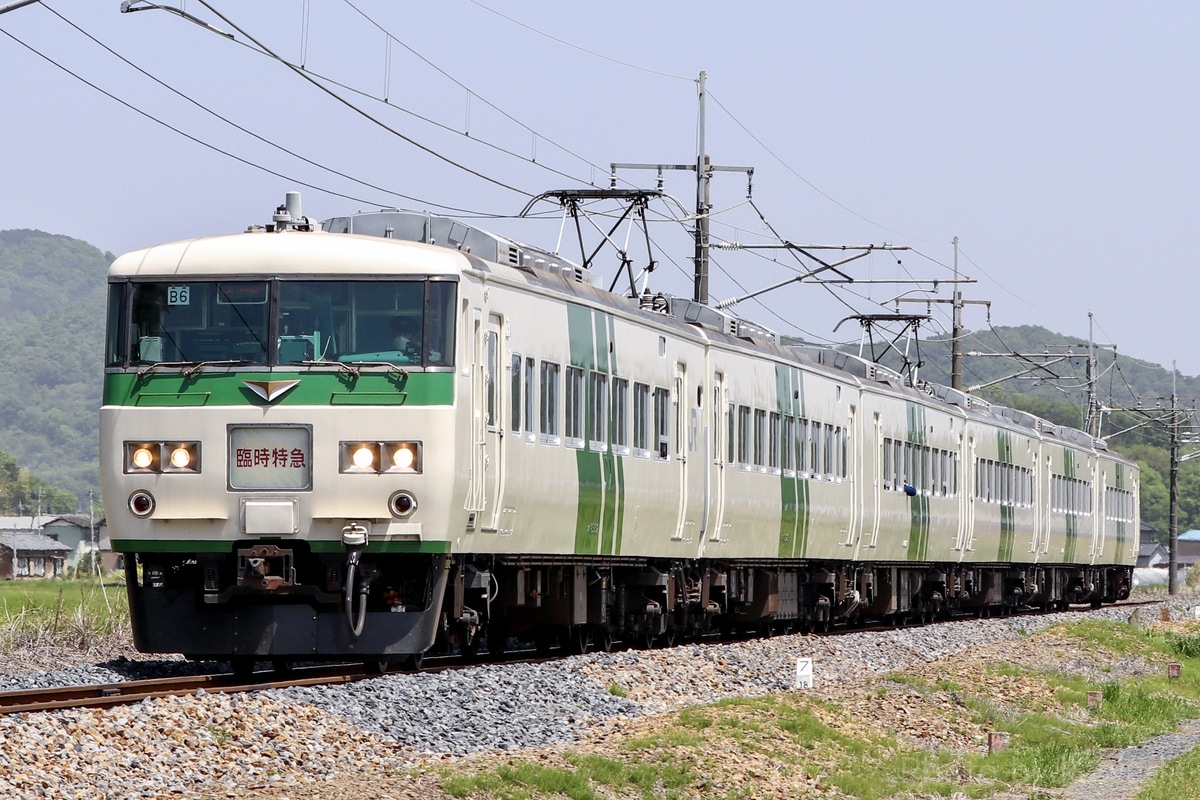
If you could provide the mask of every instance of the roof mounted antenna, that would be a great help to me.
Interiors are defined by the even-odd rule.
[[[285,194],[285,201],[283,205],[278,206],[272,217],[274,231],[282,231],[290,229],[307,231],[314,230],[312,222],[301,213],[301,196],[299,192],[292,191]]]

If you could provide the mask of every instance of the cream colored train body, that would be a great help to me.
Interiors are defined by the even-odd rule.
[[[102,426],[103,485],[114,549],[123,550],[139,647],[249,664],[265,658],[416,659],[434,645],[500,651],[514,637],[577,650],[632,638],[644,644],[740,628],[817,627],[869,617],[905,619],[1112,601],[1125,597],[1137,548],[1137,468],[1090,437],[940,386],[909,387],[894,372],[843,353],[781,344],[773,334],[738,318],[675,297],[624,297],[595,286],[587,272],[546,253],[433,216],[380,212],[328,220],[319,229],[303,218],[278,221],[276,228],[164,245],[124,256],[113,263]],[[419,344],[402,346],[393,331],[408,324]]]

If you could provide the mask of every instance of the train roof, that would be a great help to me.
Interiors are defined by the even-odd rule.
[[[320,232],[288,230],[268,232],[263,229],[255,229],[239,234],[198,238],[153,246],[120,256],[109,268],[109,277],[141,277],[201,275],[208,276],[246,276],[246,264],[252,263],[256,274],[296,274],[327,275],[346,274],[337,267],[344,256],[346,243],[344,237]],[[367,258],[357,259],[354,274],[395,274],[397,264],[405,260],[405,249],[410,250],[414,260],[420,258],[423,273],[457,275],[471,263],[469,257],[453,250],[428,248],[415,243],[362,237],[360,246]]]
[[[955,408],[966,417],[976,417],[1039,438],[1057,440],[1076,447],[1108,452],[1107,443],[1082,431],[1057,425],[1023,411],[994,405],[965,392],[937,384],[909,385],[896,370],[843,351],[809,344],[784,345],[774,331],[720,309],[683,298],[649,293],[635,299],[599,288],[591,271],[555,254],[456,220],[428,213],[385,209],[336,217],[317,223],[299,213],[299,195],[289,192],[286,203],[277,209],[270,226],[251,226],[244,233],[184,240],[145,248],[119,257],[109,268],[109,277],[244,276],[246,263],[253,263],[255,274],[294,274],[315,276],[394,275],[407,256],[420,261],[422,274],[458,275],[465,271],[495,272],[492,265],[519,271],[530,283],[627,313],[649,312],[642,318],[713,341],[807,364],[828,375],[843,376],[850,383],[866,385]],[[355,240],[360,251],[352,270],[337,269],[344,260],[347,235]],[[284,236],[289,246],[279,246]]]

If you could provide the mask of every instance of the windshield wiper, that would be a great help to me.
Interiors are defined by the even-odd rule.
[[[334,366],[343,371],[349,372],[357,378],[361,371],[348,364],[343,362],[331,360],[307,360],[299,362],[300,366]]]
[[[137,375],[141,377],[154,371],[160,368],[175,368],[192,366],[196,362],[188,361],[178,361],[176,362],[156,362],[139,369]]]
[[[227,359],[223,360],[209,360],[197,362],[183,371],[184,377],[190,377],[204,367],[209,366],[229,366],[246,364],[246,361],[237,359]]]
[[[409,374],[408,371],[391,362],[383,361],[354,361],[350,362],[340,362],[343,366],[364,367],[387,367],[389,372],[395,372],[407,378]]]

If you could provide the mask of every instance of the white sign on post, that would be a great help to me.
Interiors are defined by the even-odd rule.
[[[797,657],[796,666],[795,689],[808,689],[813,687],[813,662],[812,658]]]

